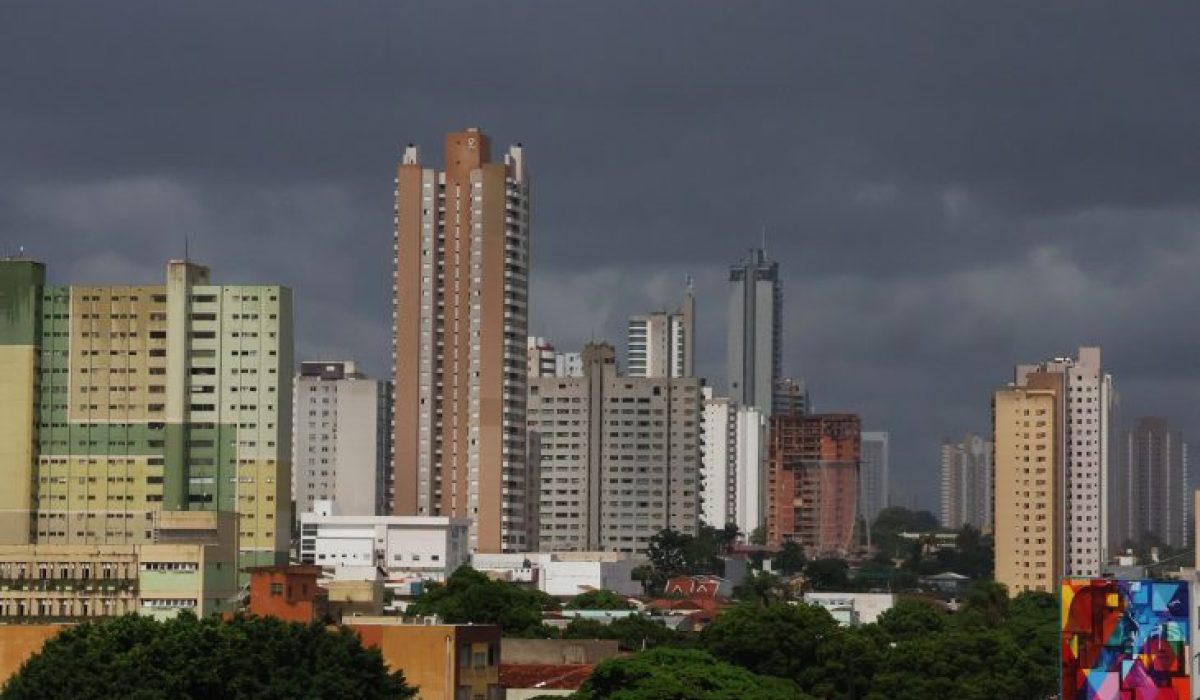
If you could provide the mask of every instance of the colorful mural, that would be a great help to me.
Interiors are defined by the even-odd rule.
[[[1099,579],[1066,579],[1062,585],[1062,679],[1064,700],[1191,700],[1190,670],[1191,656],[1188,583],[1172,581],[1118,581]]]

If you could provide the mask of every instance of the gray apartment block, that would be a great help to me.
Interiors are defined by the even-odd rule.
[[[387,478],[390,462],[390,383],[371,379],[357,370],[353,361],[330,361],[326,362],[303,362],[295,381],[293,448],[293,492],[296,515],[312,512],[315,501],[335,501],[340,514],[366,516],[380,515],[389,511]]]
[[[765,415],[770,415],[773,407],[773,395],[780,377],[782,332],[781,323],[782,295],[778,263],[767,259],[763,249],[751,249],[746,259],[730,267],[730,279],[728,358],[728,372],[727,376],[729,397],[739,405],[756,407]]]
[[[651,378],[618,376],[615,350],[608,344],[590,344],[583,350],[583,377],[548,377],[529,380],[528,430],[536,435],[540,480],[540,551],[585,551],[606,550],[645,555],[650,538],[667,527],[690,535],[698,531],[700,510],[701,414],[703,407],[700,380],[693,378]]]

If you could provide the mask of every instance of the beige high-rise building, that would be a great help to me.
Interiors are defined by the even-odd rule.
[[[529,184],[521,145],[510,146],[501,161],[492,160],[490,139],[476,128],[447,135],[443,171],[423,167],[417,147],[408,146],[398,167],[395,190],[394,365],[395,369],[394,452],[395,514],[424,515],[471,518],[471,548],[481,552],[521,551],[531,547],[534,499],[527,498],[527,471],[525,422],[529,253]]]
[[[631,377],[618,375],[614,348],[606,343],[591,343],[583,350],[584,377],[543,377],[530,380],[529,428],[540,450],[541,506],[539,510],[541,551],[617,551],[644,556],[654,535],[667,528],[695,536],[700,522],[703,396],[699,378]]]
[[[1060,397],[1063,391],[1063,375],[1056,373],[1036,373],[1027,376],[1025,386],[1013,386],[995,391],[993,398],[993,422],[995,479],[994,484],[994,518],[995,580],[1006,585],[1012,596],[1026,591],[1054,592],[1063,572],[1064,529],[1062,521],[1063,513],[1064,469],[1061,447]]]

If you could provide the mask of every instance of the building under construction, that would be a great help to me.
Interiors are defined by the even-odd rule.
[[[809,556],[845,555],[855,548],[855,527],[857,519],[860,442],[860,418],[855,414],[793,415],[776,415],[771,419],[768,482],[767,536],[769,545],[778,546],[787,541],[794,541],[802,545]]]

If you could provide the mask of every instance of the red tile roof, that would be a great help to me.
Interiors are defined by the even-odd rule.
[[[587,664],[571,665],[527,664],[501,664],[499,668],[499,682],[502,687],[517,689],[557,689],[574,690],[579,688],[592,672],[594,665]]]

